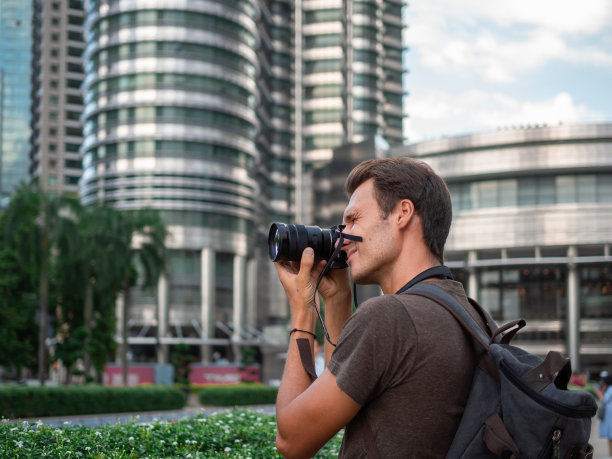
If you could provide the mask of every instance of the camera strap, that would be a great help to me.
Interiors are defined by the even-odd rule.
[[[337,244],[325,267],[322,271],[315,286],[313,297],[313,304],[326,339],[334,348],[336,344],[332,342],[319,309],[316,304],[316,299],[319,286],[324,276],[329,269],[330,261],[335,259],[337,257],[341,250],[345,239],[358,242],[362,242],[363,237],[346,234],[340,231],[338,231],[339,236]],[[356,294],[355,284],[353,284],[353,294]]]

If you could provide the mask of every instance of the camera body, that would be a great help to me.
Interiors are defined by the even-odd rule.
[[[274,262],[279,261],[300,261],[303,250],[307,247],[313,248],[316,259],[326,259],[330,268],[347,268],[346,255],[342,250],[332,259],[330,259],[334,252],[336,243],[340,237],[340,230],[335,226],[328,229],[322,229],[317,226],[309,226],[276,222],[270,226],[268,238],[268,246],[270,259]]]

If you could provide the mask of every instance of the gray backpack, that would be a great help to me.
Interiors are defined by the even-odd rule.
[[[516,332],[526,325],[522,318],[499,327],[476,302],[471,302],[485,320],[490,330],[484,331],[463,307],[450,295],[434,285],[420,283],[405,292],[424,296],[445,307],[472,336],[482,352],[482,356],[475,371],[466,407],[446,458],[593,458],[593,447],[588,443],[591,429],[591,419],[597,411],[596,401],[592,395],[584,391],[568,391],[567,387],[571,374],[571,362],[558,352],[550,351],[544,360],[517,347],[508,344]]]

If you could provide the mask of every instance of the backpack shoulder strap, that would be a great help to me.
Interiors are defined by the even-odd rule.
[[[484,350],[488,350],[492,337],[488,335],[458,301],[454,297],[435,285],[420,283],[403,292],[410,294],[416,294],[431,299],[445,308],[476,341]]]

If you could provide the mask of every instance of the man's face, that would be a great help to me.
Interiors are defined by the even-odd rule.
[[[346,226],[343,232],[362,237],[364,241],[358,242],[345,240],[343,250],[347,255],[347,262],[351,269],[351,276],[354,282],[361,284],[378,284],[389,268],[396,252],[390,217],[383,218],[383,213],[376,200],[373,179],[369,179],[359,186],[352,195],[344,213],[343,221]]]

